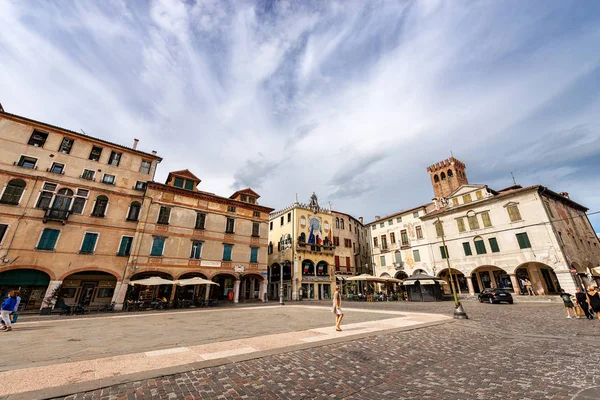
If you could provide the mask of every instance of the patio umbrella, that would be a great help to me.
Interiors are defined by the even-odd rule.
[[[194,277],[192,278],[179,280],[175,281],[175,284],[182,286],[195,285],[215,285],[220,286],[218,283],[205,279],[198,277]]]
[[[175,282],[171,280],[164,279],[159,277],[150,277],[148,278],[142,279],[129,282],[129,285],[136,285],[152,286],[167,285],[171,285],[175,284]]]
[[[402,280],[396,278],[386,277],[387,278],[382,278],[380,279],[384,279],[386,283],[402,283]]]
[[[374,276],[367,274],[362,274],[357,276],[353,276],[349,278],[347,278],[347,280],[352,281],[362,281],[373,282],[377,282],[381,283],[386,282],[385,278],[378,278]],[[392,279],[394,278],[389,278]]]

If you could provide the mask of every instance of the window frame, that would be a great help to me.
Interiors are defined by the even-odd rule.
[[[157,217],[156,224],[159,225],[168,225],[170,224],[171,212],[171,207],[160,205]],[[162,218],[164,217],[163,210],[167,210],[168,212],[166,221],[165,222]]]
[[[96,250],[97,245],[99,240],[100,232],[84,231],[84,236],[83,234],[82,240],[80,244],[78,253],[80,254],[87,255],[94,255]],[[84,251],[83,247],[87,235],[96,235],[93,247],[91,251]]]
[[[9,224],[0,223],[0,245],[2,245],[5,237],[10,228],[11,225]],[[2,227],[4,227],[4,230],[2,230]]]
[[[532,248],[532,246],[530,240],[529,240],[527,232],[519,232],[521,233],[516,233],[515,235],[517,239],[518,243],[520,249],[525,249]],[[522,239],[523,237],[525,241],[522,243],[521,237]]]
[[[166,243],[166,237],[164,236],[153,236],[153,239],[151,247],[149,256],[152,257],[163,257]],[[154,251],[157,240],[161,240],[161,245],[160,254],[157,254],[153,253]]]
[[[143,159],[141,161],[140,167],[138,172],[148,174],[150,174],[150,172],[152,168],[152,161],[151,161]],[[147,171],[145,171],[145,167],[147,163]]]
[[[36,251],[55,251],[59,240],[62,233],[62,230],[58,229],[48,228],[43,228],[38,238],[37,244],[35,248]],[[58,231],[58,234],[55,240],[51,249],[47,248],[40,248],[39,246],[45,231]]]
[[[488,238],[488,243],[489,241],[491,251],[492,253],[496,253],[500,252],[500,250],[498,242],[496,237],[491,237],[493,238]]]
[[[93,206],[91,215],[89,216],[102,218],[106,217],[108,208],[109,207],[110,199],[105,195],[99,195],[95,198]],[[104,207],[103,213],[101,214],[96,213],[96,209],[98,202],[98,198],[102,197],[106,198],[106,203]],[[100,200],[104,201],[104,198]]]
[[[413,252],[413,260],[416,262],[421,262],[420,254],[419,249],[414,249]]]
[[[92,148],[89,155],[88,159],[91,161],[101,162],[100,161],[100,159],[102,155],[103,149],[102,147],[92,145]],[[97,155],[97,159],[94,157],[92,156],[95,156],[95,151],[96,151],[99,150],[98,154]]]
[[[19,158],[19,161],[15,163],[17,165],[16,166],[27,169],[36,170],[37,168],[37,163],[39,160],[39,158],[31,156],[25,154],[21,154]],[[25,166],[25,161],[30,161],[31,163],[31,160],[35,160],[32,167]]]
[[[235,245],[228,243],[223,243],[223,250],[222,257],[222,261],[229,262],[231,262],[233,257],[232,258],[233,252],[233,246]],[[227,258],[225,257],[227,247],[229,250],[229,257]]]
[[[4,185],[4,186],[0,195],[0,204],[18,206],[20,205],[24,195],[27,189],[27,181],[23,179],[18,178],[14,178],[10,180]],[[12,186],[16,188],[21,188],[21,192],[18,197],[18,201],[16,202],[3,201],[3,199],[10,184],[10,183],[14,181],[21,181],[25,184],[23,187],[19,186]],[[10,195],[14,198],[14,193]]]
[[[195,222],[194,229],[199,230],[205,230],[206,226],[206,224],[207,214],[202,212],[196,212],[196,218]],[[200,224],[198,223],[201,222]]]
[[[479,236],[478,236],[473,239],[473,241],[477,256],[478,255],[483,255],[487,254],[487,250],[485,244],[485,242],[483,238]]]
[[[419,225],[415,227],[415,230],[417,239],[422,239],[424,238],[423,233],[422,227],[423,226]]]
[[[51,166],[48,170],[48,172],[61,175],[64,175],[66,167],[66,164],[53,161],[55,162],[52,162]],[[54,171],[54,167],[59,165],[63,167],[62,168],[59,172]]]
[[[132,201],[129,206],[126,217],[126,221],[131,222],[138,222],[139,220],[140,215],[142,206],[141,202],[137,201]],[[134,206],[134,205],[138,208],[137,213],[135,218],[131,218],[131,213]]]
[[[96,173],[96,171],[91,169],[85,168],[84,168],[82,173],[79,178],[90,181],[95,181]],[[90,171],[92,174],[91,178],[86,178],[86,172]]]
[[[260,222],[256,221],[252,221],[252,234],[251,236],[255,238],[259,238],[260,236]]]
[[[105,173],[104,173],[102,178],[101,183],[106,184],[112,185],[116,185],[116,176],[111,174]],[[112,177],[112,182],[110,179],[108,180],[105,179],[108,177]]]
[[[109,157],[108,164],[109,165],[116,167],[119,167],[120,162],[123,154],[122,152],[118,152],[114,150],[111,150],[111,153]],[[115,163],[116,160],[116,165]]]
[[[228,234],[235,234],[235,218],[229,217],[227,217],[226,220],[225,233]],[[229,229],[229,226],[231,222],[231,229]]]
[[[191,242],[190,257],[188,257],[192,260],[200,260],[202,257],[202,251],[204,240],[202,240],[192,239]]]
[[[448,250],[447,246],[442,246],[444,245],[440,246],[439,245],[441,257],[442,259],[446,259],[449,258]]]
[[[122,235],[119,244],[116,255],[121,257],[130,256],[131,254],[131,250],[133,246],[133,242],[134,236]],[[131,239],[129,243],[129,248],[127,252],[125,253],[121,253],[121,248],[123,245],[123,241],[126,237],[127,238]]]
[[[466,257],[474,255],[473,254],[470,244],[470,242],[462,242],[463,247],[463,251]]]
[[[64,154],[70,154],[71,151],[75,140],[64,136],[61,142],[57,151]],[[66,151],[63,150],[63,146],[65,145],[65,141],[67,141],[71,143],[67,146],[64,147],[66,147]]]
[[[250,249],[250,260],[249,262],[253,264],[257,264],[259,261],[258,262],[259,254],[259,247],[251,246]],[[253,259],[253,255],[255,256]]]
[[[27,143],[28,145],[41,148],[44,148],[44,146],[49,137],[49,133],[41,131],[37,129],[34,129],[30,136],[30,137]],[[42,145],[37,145],[34,143],[32,143],[35,134],[43,135],[43,140],[41,144]]]

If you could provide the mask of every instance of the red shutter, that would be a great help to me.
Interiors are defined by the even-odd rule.
[[[349,269],[350,265],[351,267],[350,262],[350,257],[346,257],[346,265]]]
[[[338,266],[340,265],[340,260],[339,256],[335,256],[335,265]]]

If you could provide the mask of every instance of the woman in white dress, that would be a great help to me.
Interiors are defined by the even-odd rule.
[[[336,286],[336,289],[334,293],[333,300],[333,313],[335,314],[336,318],[336,331],[342,331],[341,326],[341,322],[343,318],[344,315],[341,308],[341,290],[340,286]]]

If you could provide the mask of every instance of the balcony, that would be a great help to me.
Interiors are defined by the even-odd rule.
[[[306,243],[307,242],[298,241],[297,244],[297,250],[300,251],[304,251],[320,253],[333,253],[335,249],[335,246],[331,245],[318,245]]]
[[[336,274],[343,275],[352,275],[353,273],[351,269],[351,267],[343,266],[335,266],[335,270]]]
[[[61,222],[65,224],[70,214],[70,210],[55,209],[51,208],[47,208],[46,210],[45,208],[45,213],[43,218],[43,222],[45,223],[49,221],[54,221]]]

